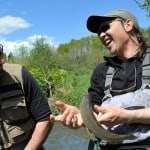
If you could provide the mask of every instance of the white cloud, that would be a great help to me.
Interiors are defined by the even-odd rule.
[[[27,28],[31,26],[31,24],[27,22],[27,21],[20,17],[6,16],[5,17],[1,17],[0,20],[0,33],[5,35],[13,32],[20,29]]]
[[[35,39],[43,37],[45,38],[47,43],[52,46],[54,47],[58,47],[58,44],[55,42],[54,42],[53,38],[47,37],[49,36],[38,35],[35,35],[31,36],[23,40],[13,41],[8,41],[4,39],[0,39],[0,44],[2,44],[4,48],[4,54],[5,52],[7,56],[10,52],[15,53],[13,52],[21,46],[27,47],[29,50],[31,49],[33,45],[32,44],[37,40]]]

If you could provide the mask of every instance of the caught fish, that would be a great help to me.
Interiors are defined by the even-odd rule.
[[[86,94],[83,98],[81,103],[80,106],[81,115],[85,124],[86,128],[94,134],[97,138],[109,141],[121,141],[125,139],[133,139],[134,137],[133,135],[127,134],[116,134],[111,132],[106,129],[98,122],[97,121],[93,113],[92,104],[91,106],[90,99],[90,95],[88,94]]]

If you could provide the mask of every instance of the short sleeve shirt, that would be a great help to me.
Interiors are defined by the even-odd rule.
[[[33,77],[30,73],[31,72],[27,71],[23,66],[22,70],[23,84],[25,95],[25,97],[27,104],[28,109],[30,113],[35,121],[43,120],[44,119],[49,118],[50,114],[52,113],[50,108],[48,102],[47,98],[45,97],[41,89],[34,78]]]

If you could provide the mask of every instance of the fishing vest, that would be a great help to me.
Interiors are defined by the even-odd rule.
[[[34,126],[35,124],[32,118],[30,117],[31,115],[29,114],[25,99],[25,96],[23,88],[22,73],[22,66],[15,64],[4,64],[3,66],[3,70],[0,74],[0,150],[9,148],[16,144],[21,143],[29,139],[33,131]]]
[[[142,66],[142,85],[145,84],[150,84],[150,50],[148,50],[143,61]],[[109,89],[110,85],[113,75],[113,74],[115,70],[114,68],[110,67],[109,66],[106,74],[105,88],[105,92],[104,90],[106,96],[106,94],[107,94],[111,94],[110,93]]]

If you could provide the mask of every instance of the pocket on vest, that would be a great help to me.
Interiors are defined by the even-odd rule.
[[[3,100],[1,104],[2,112],[2,117],[5,122],[9,123],[13,123],[25,120],[29,117],[29,113],[27,108],[26,105],[25,101],[23,96],[19,97],[15,97],[10,99],[9,98],[4,100],[4,102]]]
[[[11,126],[9,124],[8,129],[8,134],[9,138],[11,141],[11,143],[16,143],[14,144],[20,143],[26,140],[30,140],[29,139],[32,134],[33,130],[35,124],[32,118],[29,119],[20,124],[16,126],[15,125]]]

